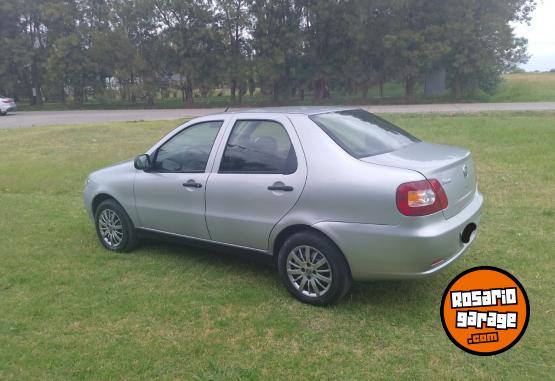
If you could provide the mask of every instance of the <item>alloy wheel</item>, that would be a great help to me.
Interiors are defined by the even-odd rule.
[[[304,295],[311,297],[320,297],[328,292],[332,284],[332,270],[327,258],[317,249],[311,246],[305,245],[294,247],[287,256],[286,269],[289,280],[294,287]]]
[[[102,239],[109,247],[114,248],[121,244],[124,236],[124,231],[122,223],[117,213],[110,209],[104,209],[100,214],[98,220],[98,224],[100,232]]]

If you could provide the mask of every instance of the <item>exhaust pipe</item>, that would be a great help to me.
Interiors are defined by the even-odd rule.
[[[469,243],[471,239],[474,232],[476,231],[477,227],[475,223],[469,223],[464,229],[461,234],[461,241],[465,244]]]

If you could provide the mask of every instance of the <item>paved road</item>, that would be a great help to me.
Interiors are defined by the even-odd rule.
[[[0,128],[12,128],[68,124],[93,124],[106,122],[152,120],[172,120],[200,116],[224,111],[224,109],[210,108],[206,109],[163,109],[141,110],[87,110],[65,111],[43,111],[21,112],[12,113],[7,116],[0,117]],[[536,102],[534,103],[476,103],[452,104],[395,105],[363,106],[367,110],[378,113],[470,113],[490,111],[555,111],[555,102]]]

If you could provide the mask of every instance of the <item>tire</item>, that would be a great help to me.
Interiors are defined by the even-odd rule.
[[[95,223],[97,236],[101,244],[108,250],[118,252],[129,252],[137,246],[138,240],[134,225],[125,211],[114,199],[109,199],[102,202],[97,208],[95,212]]]
[[[8,112],[7,111],[5,112],[0,112],[0,115],[3,116],[7,115]]]
[[[305,303],[322,306],[337,303],[349,290],[352,283],[352,277],[347,263],[342,253],[333,242],[323,235],[308,231],[297,233],[288,238],[279,250],[277,264],[280,278],[290,293],[299,300]]]

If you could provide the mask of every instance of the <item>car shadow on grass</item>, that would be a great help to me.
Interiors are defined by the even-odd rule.
[[[270,273],[275,272],[275,266],[272,257],[255,251],[245,250],[219,245],[171,238],[165,239],[164,237],[155,239],[142,237],[140,249],[148,250],[150,254],[158,251],[164,255],[179,258],[185,257],[222,267],[231,267],[235,270],[257,273],[264,271]]]
[[[168,256],[178,260],[186,258],[205,265],[207,264],[217,269],[225,270],[230,273],[241,273],[247,277],[256,276],[267,276],[278,285],[280,281],[273,258],[258,252],[217,245],[171,239],[153,239],[142,237],[140,249],[151,255],[158,252],[161,256]],[[443,291],[441,280],[435,277],[417,280],[379,280],[359,282],[353,282],[351,290],[338,305],[371,305],[377,308],[388,308],[393,302],[398,303],[403,309],[412,310],[411,304],[418,305],[424,299],[435,299],[440,298]],[[287,291],[283,287],[283,297],[290,297]]]
[[[430,283],[425,280],[372,280],[374,281],[354,282],[351,291],[346,298],[354,303],[369,304],[377,306],[391,305],[393,303],[398,303],[405,308],[410,308],[412,304],[418,304],[423,300],[434,296],[443,291],[436,287],[435,282]]]

